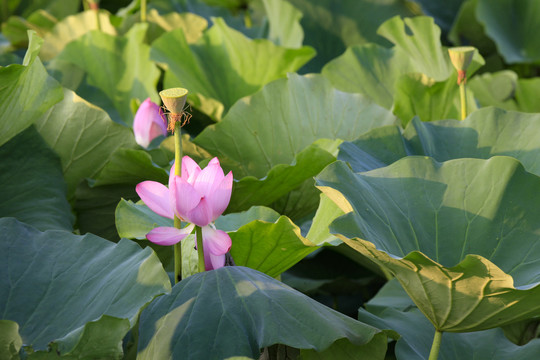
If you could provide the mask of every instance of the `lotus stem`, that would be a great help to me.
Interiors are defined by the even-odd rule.
[[[466,73],[463,69],[463,78],[461,78],[461,74],[459,77],[458,75],[458,81],[460,93],[461,109],[461,120],[465,120],[467,116],[467,106],[466,85]]]
[[[428,360],[437,360],[439,353],[442,337],[443,332],[436,330],[435,332],[433,341],[430,353]]]
[[[202,229],[199,225],[195,227],[196,231],[196,240],[197,244],[198,260],[198,271],[200,272],[204,272],[205,270],[205,262],[203,244],[202,233]]]
[[[140,17],[141,22],[143,22],[143,23],[147,21],[147,1],[145,0],[141,0]]]
[[[173,130],[175,147],[175,166],[174,171],[176,176],[181,176],[182,161],[183,153],[182,149],[181,128],[182,125],[180,121],[176,121],[181,117],[183,111],[183,107],[187,93],[187,89],[174,88],[172,89],[167,89],[160,92],[160,96],[165,106],[170,113],[169,118],[169,123],[168,128]],[[181,243],[178,243],[173,246],[174,256],[174,271],[175,283],[177,283],[181,280],[182,270],[182,264]],[[181,221],[175,214],[174,221],[174,227],[181,229]]]

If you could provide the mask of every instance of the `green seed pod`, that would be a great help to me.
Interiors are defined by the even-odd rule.
[[[188,90],[183,88],[171,88],[163,90],[159,93],[164,105],[170,113],[175,114],[182,114],[185,106]]]
[[[451,61],[456,70],[460,71],[461,70],[467,70],[473,58],[476,48],[471,46],[465,46],[461,47],[457,47],[449,48],[448,50]]]

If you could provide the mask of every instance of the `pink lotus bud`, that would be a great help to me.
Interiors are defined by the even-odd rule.
[[[133,126],[134,133],[136,142],[143,147],[147,148],[153,139],[161,135],[167,136],[167,123],[163,112],[159,106],[151,101],[148,97],[140,106],[135,115]]]

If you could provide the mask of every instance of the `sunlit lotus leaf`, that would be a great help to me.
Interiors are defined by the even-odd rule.
[[[434,23],[433,18],[429,17],[418,17],[401,19],[398,15],[382,24],[377,33],[391,41],[394,45],[407,54],[410,59],[418,71],[437,81],[442,81],[447,79],[453,71],[447,51],[443,49],[440,39],[440,30]]]
[[[284,213],[289,216],[298,215],[306,216],[290,207],[299,201],[291,199],[284,202],[279,199],[301,185],[305,180],[309,180],[334,158],[325,144],[312,144],[317,140],[325,138],[338,139],[352,139],[374,127],[395,123],[395,117],[389,112],[358,94],[343,93],[332,88],[326,79],[318,75],[304,76],[289,74],[288,79],[282,79],[269,84],[249,99],[238,102],[220,123],[206,128],[193,142],[223,160],[222,164],[233,172],[236,179],[240,179],[233,189],[231,211],[245,210],[252,205],[270,205],[271,202],[278,201],[274,209],[289,209]],[[304,189],[309,192],[297,197],[306,200],[315,199],[314,203],[310,203],[305,209],[308,213],[316,210],[318,195],[312,187]]]
[[[339,205],[323,193],[320,196],[320,202],[318,208],[306,237],[309,241],[317,245],[321,245],[325,243],[332,243],[333,245],[337,245],[341,243],[341,240],[334,235],[330,233],[329,228],[330,225],[333,220],[351,210],[347,201],[340,202]],[[339,208],[341,204],[345,209]]]
[[[264,178],[260,179],[253,176],[247,176],[234,183],[232,196],[227,212],[243,211],[254,205],[262,205],[269,206],[291,192],[291,190],[298,188],[308,179],[316,175],[327,165],[335,160],[335,156],[325,150],[314,144],[301,151],[295,158],[292,164],[279,164],[270,169],[268,173]],[[291,214],[290,208],[289,211],[280,211],[280,213]],[[299,201],[293,201],[295,204]]]
[[[64,89],[64,99],[46,112],[36,123],[36,127],[45,140],[61,158],[64,176],[68,185],[68,195],[72,197],[79,182],[86,178],[94,178],[109,160],[116,149],[123,147],[133,148],[137,146],[134,139],[132,131],[124,126],[114,123],[104,111],[87,102],[68,89]]]
[[[0,147],[0,186],[2,190],[0,194],[0,217],[14,217],[41,230],[58,229],[72,231],[74,220],[66,195],[66,185],[63,178],[61,165],[58,156],[50,149],[33,127],[22,132]]]
[[[60,85],[48,75],[38,57],[37,57],[42,41],[34,32],[29,32],[30,44],[22,65],[15,64],[0,68],[0,107],[2,111],[0,115],[0,146],[8,141],[14,136],[32,124],[53,105],[62,99],[62,90]]]
[[[146,308],[141,315],[137,359],[175,358],[180,357],[187,359],[223,359],[243,356],[252,359],[258,359],[262,348],[275,344],[281,344],[300,349],[313,349],[321,352],[340,339],[345,339],[356,346],[356,351],[361,354],[363,345],[369,346],[373,340],[381,346],[376,357],[372,351],[366,353],[365,359],[383,359],[387,343],[376,338],[385,338],[386,334],[331,309],[284,285],[280,282],[252,269],[238,266],[226,267],[194,275],[175,285],[171,294],[160,297]]]
[[[396,48],[387,48],[374,44],[365,44],[367,45],[349,47],[344,54],[326,64],[322,71],[323,75],[330,80],[333,86],[340,90],[348,92],[360,93],[373,100],[378,104],[388,109],[392,107],[395,90],[395,83],[400,76],[415,71],[415,68],[406,54],[402,51],[396,51]]]
[[[238,179],[247,176],[263,177],[275,166],[281,164],[291,164],[297,154],[317,140],[325,138],[346,140],[355,138],[372,128],[395,123],[395,117],[387,110],[366,99],[361,95],[345,93],[335,90],[325,78],[317,75],[307,76],[300,76],[296,74],[289,74],[287,79],[282,79],[269,84],[248,99],[238,102],[220,123],[206,128],[194,141],[212,154],[230,159],[228,165]]]
[[[440,163],[428,157],[406,157],[389,166],[363,173],[355,173],[343,162],[336,162],[328,166],[316,179],[321,191],[328,187],[341,192],[354,210],[332,223],[331,231],[340,235],[345,242],[363,255],[374,260],[395,275],[418,307],[437,329],[442,331],[461,332],[484,330],[539,315],[540,305],[536,300],[540,293],[540,253],[537,204],[540,199],[540,178],[526,172],[518,161],[509,157],[494,157],[488,160],[462,159]]]
[[[269,28],[268,39],[279,45],[289,48],[300,48],[302,45],[304,36],[304,32],[300,24],[300,20],[302,16],[301,12],[285,0],[263,0],[264,9],[268,18]]]
[[[478,0],[476,11],[477,20],[484,25],[486,34],[495,42],[499,52],[503,57],[507,63],[527,63],[538,62],[540,59],[540,40],[537,36],[533,36],[536,32],[540,31],[540,24],[537,20],[540,15],[540,2],[533,0]]]
[[[69,16],[57,23],[50,33],[44,37],[44,43],[39,54],[44,61],[49,61],[60,53],[68,43],[81,37],[85,34],[93,30],[99,30],[104,33],[112,35],[116,35],[116,30],[111,23],[109,13],[105,11],[99,11],[99,26],[96,12],[92,10],[88,10],[74,15]]]
[[[152,59],[158,62],[166,64],[169,70],[180,83],[176,85],[189,89],[191,94],[200,94],[204,97],[219,101],[227,111],[238,99],[256,92],[264,85],[272,81],[286,76],[287,72],[294,72],[314,55],[314,50],[306,46],[299,49],[289,49],[274,45],[271,41],[262,39],[252,40],[240,33],[228,27],[222,19],[216,18],[212,27],[194,44],[188,44],[182,29],[176,29],[165,34],[154,42],[152,48]]]
[[[236,265],[245,266],[262,272],[272,277],[277,276],[301,260],[307,255],[317,249],[318,247],[302,236],[298,227],[289,219],[285,216],[281,216],[276,222],[271,222],[255,221],[243,226],[236,231],[229,234],[232,240],[231,254],[234,260]]]
[[[170,290],[170,282],[155,254],[149,249],[142,250],[139,246],[125,239],[116,245],[94,235],[79,236],[65,231],[51,231],[41,232],[12,218],[2,218],[0,222],[0,267],[3,275],[0,279],[0,310],[4,319],[16,322],[25,347],[30,347],[35,351],[53,351],[55,355],[71,355],[86,358],[95,356],[109,358],[121,355],[122,338],[135,323],[141,308],[156,296]]]
[[[410,8],[401,0],[390,0],[383,3],[366,0],[345,0],[337,2],[332,0],[289,0],[291,4],[303,13],[301,24],[305,34],[304,44],[314,47],[317,52],[317,56],[303,68],[307,72],[319,72],[327,62],[343,53],[349,46],[373,43],[386,46],[391,44],[382,37],[377,35],[376,31],[383,22],[392,17],[398,15],[405,17],[414,15]]]
[[[434,333],[433,327],[413,303],[397,281],[393,280],[386,284],[375,297],[365,304],[366,310],[359,308],[359,320],[382,329],[393,329],[402,336],[397,342],[395,349],[396,359],[401,360],[425,360],[428,356]],[[493,329],[470,333],[447,333],[443,335],[438,359],[445,360],[459,360],[472,357],[483,360],[512,360],[516,358],[526,360],[535,360],[540,352],[540,339],[533,340],[524,346],[518,346],[512,343],[506,338],[501,329]]]
[[[91,31],[66,45],[63,50],[49,66],[51,72],[64,86],[76,91],[78,95],[107,111],[113,120],[127,124],[133,124],[133,115],[130,104],[133,98],[143,101],[149,97],[155,102],[159,102],[156,86],[160,73],[156,65],[149,58],[150,47],[143,42],[147,28],[147,24],[137,24],[124,36],[115,36],[97,31]]]

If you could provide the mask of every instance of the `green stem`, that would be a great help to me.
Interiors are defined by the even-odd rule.
[[[180,123],[176,121],[175,126],[174,136],[175,148],[175,166],[174,171],[176,176],[181,176],[182,151],[181,134],[181,130]],[[181,280],[182,266],[181,243],[174,244],[174,258],[175,280],[175,284]],[[176,215],[174,218],[174,227],[181,229],[181,221]]]
[[[179,121],[175,122],[174,131],[175,154],[175,175],[180,176],[181,176],[181,166],[183,154],[182,144],[181,131],[181,124]]]
[[[465,120],[467,116],[467,107],[466,88],[466,80],[463,80],[459,86],[460,93],[461,107],[461,120]]]
[[[437,360],[440,348],[442,337],[443,332],[436,330],[435,332],[433,341],[430,353],[428,360]]]
[[[140,8],[141,16],[141,22],[146,22],[147,10],[147,1],[145,0],[141,0],[141,10]]]
[[[202,229],[199,225],[195,227],[196,231],[197,250],[198,254],[198,268],[199,272],[204,272],[205,270],[205,264],[204,253],[203,244],[202,233]]]

